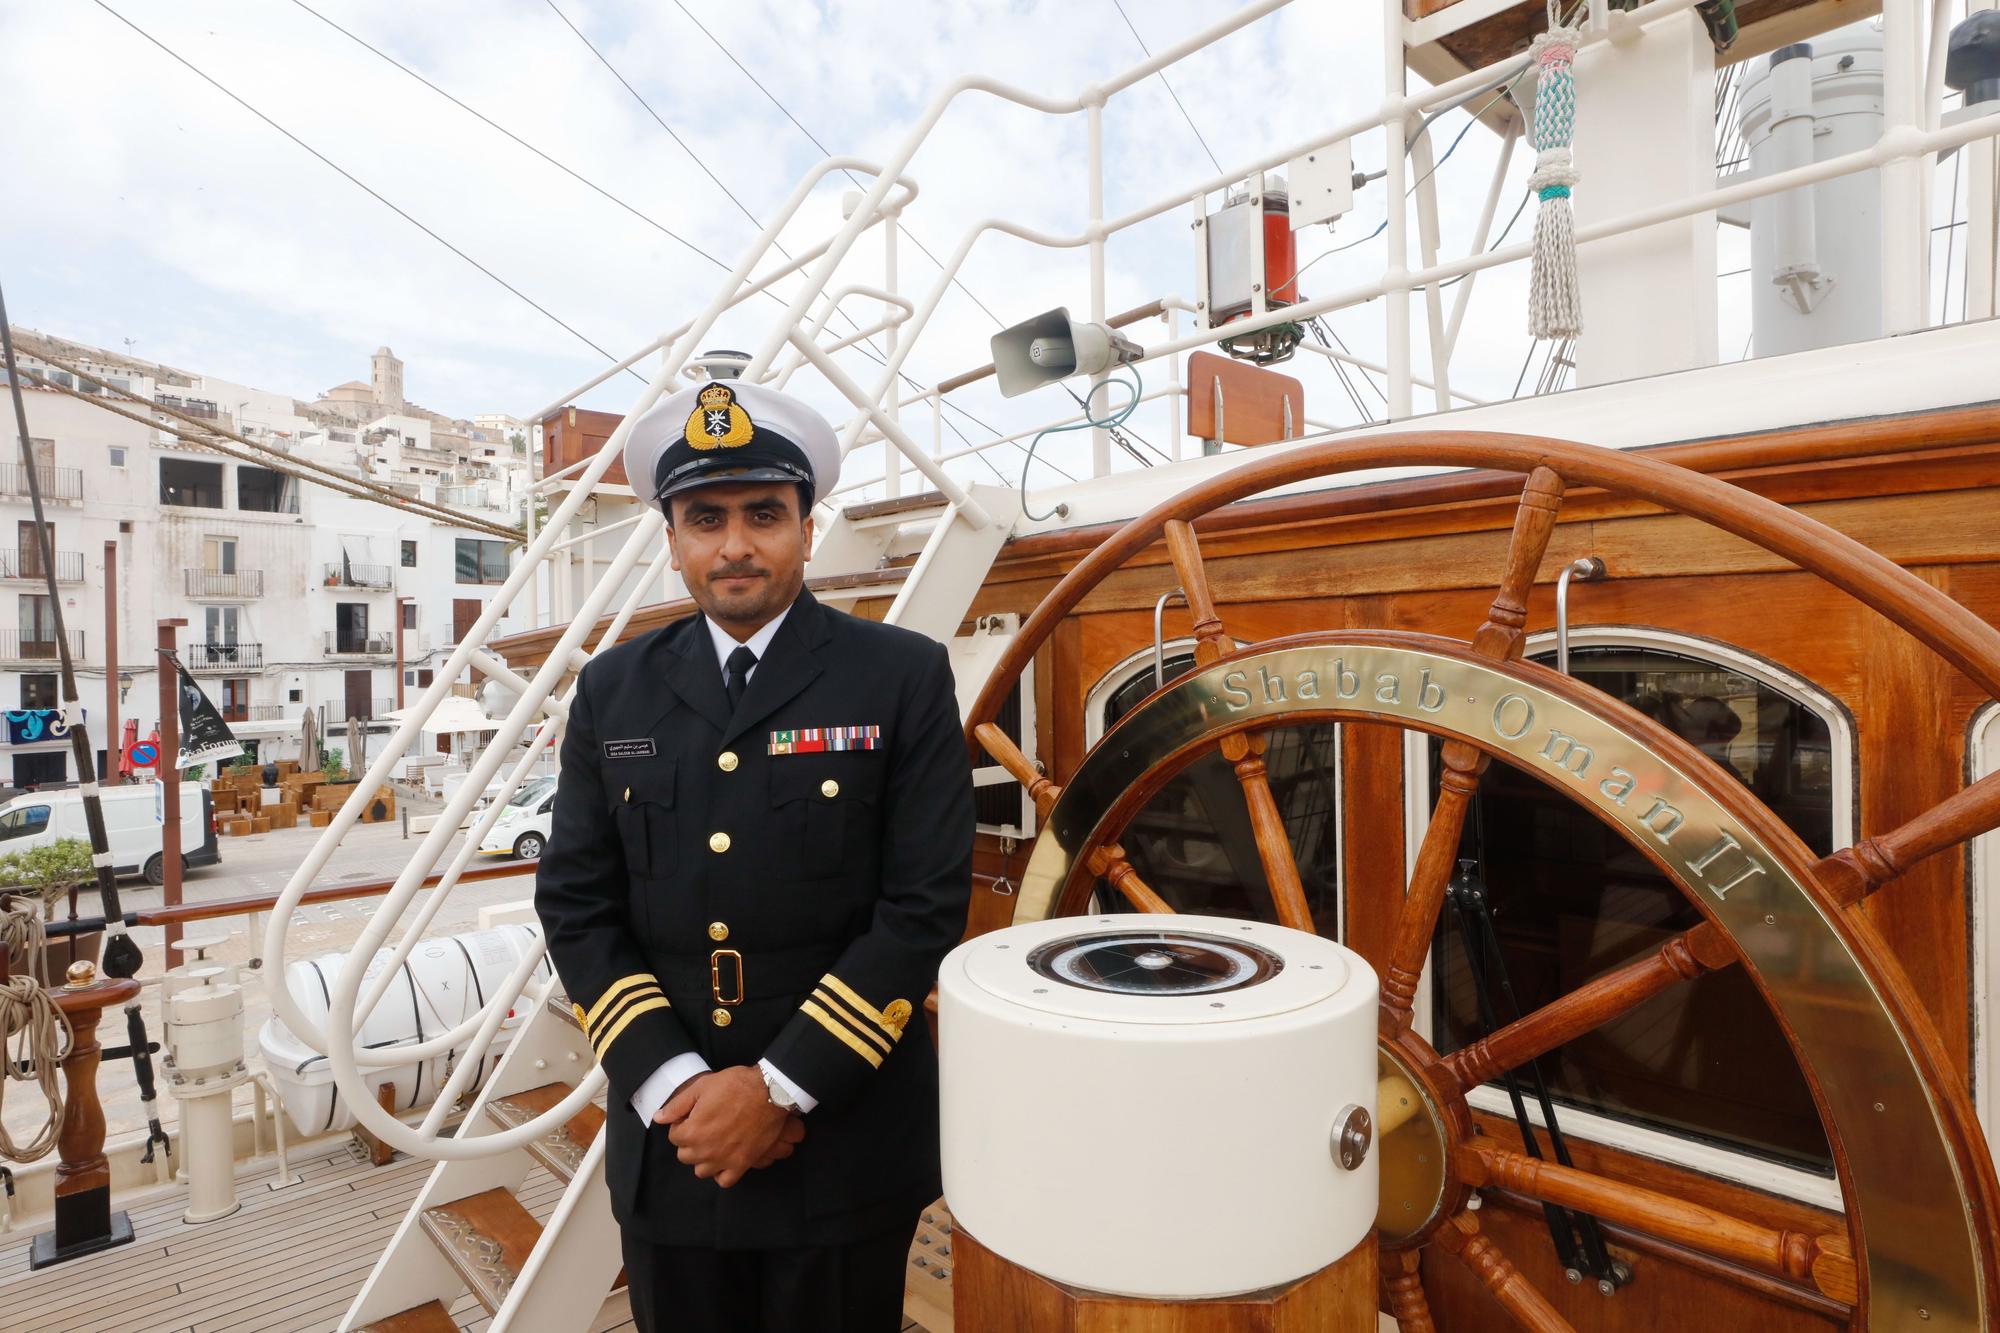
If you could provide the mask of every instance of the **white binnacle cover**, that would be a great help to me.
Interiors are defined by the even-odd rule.
[[[1333,941],[1277,926],[1211,917],[1134,915],[1065,918],[1014,926],[963,943],[944,960],[939,979],[942,1141],[945,1196],[956,1223],[994,1253],[1045,1277],[1083,1288],[1133,1297],[1188,1300],[1233,1295],[1297,1280],[1345,1256],[1371,1232],[1377,1211],[1378,1161],[1373,1143],[1358,1170],[1343,1170],[1334,1151],[1335,1126],[1349,1106],[1376,1112],[1377,979],[1363,959]],[[1069,940],[1163,934],[1196,938],[1195,947],[1258,957],[1262,963],[1231,987],[1135,993],[1095,988],[1048,973]]]

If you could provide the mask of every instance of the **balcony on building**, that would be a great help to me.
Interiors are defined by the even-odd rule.
[[[393,568],[385,564],[364,564],[344,560],[324,565],[323,586],[389,590],[394,589]]]
[[[82,500],[81,469],[38,464],[32,468],[33,484],[45,503],[81,504]],[[0,497],[17,501],[27,501],[31,495],[30,469],[22,463],[0,464]]]
[[[46,573],[41,552],[31,547],[23,550],[0,550],[0,580],[22,580],[41,583],[46,581]],[[54,554],[54,567],[57,584],[76,584],[84,581],[83,553],[57,550]]]
[[[252,722],[271,722],[282,721],[302,715],[305,709],[303,704],[258,703],[246,705],[240,710],[243,714],[242,720]]]
[[[263,665],[262,643],[201,643],[188,644],[184,651],[184,661],[192,672],[222,672],[246,669],[260,669]]]
[[[54,662],[60,658],[58,645],[53,629],[35,630],[0,630],[0,662]],[[84,654],[85,636],[82,630],[71,630],[69,632],[71,660],[81,659]]]
[[[354,634],[338,630],[329,630],[324,635],[324,650],[328,655],[338,657],[361,657],[390,656],[395,652],[393,638],[387,635],[363,634]]]
[[[340,701],[328,709],[329,715],[339,715],[342,719],[351,718],[367,721],[384,717],[395,709],[394,697],[366,699],[351,699]]]
[[[203,600],[244,600],[262,597],[264,593],[264,572],[260,570],[245,570],[233,572],[217,572],[193,569],[184,570],[185,593],[188,597]]]

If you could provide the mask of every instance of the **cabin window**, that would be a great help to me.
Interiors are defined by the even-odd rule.
[[[1541,1067],[1560,1106],[1757,1156],[1797,1172],[1832,1177],[1832,1159],[1809,1088],[1768,1004],[1742,969],[1732,967],[1677,986],[1544,1058]],[[1466,822],[1458,857],[1483,885],[1494,931],[1521,1014],[1530,1012],[1645,954],[1703,919],[1675,884],[1579,802],[1510,766],[1489,765]],[[1844,812],[1850,724],[1830,701],[1807,702],[1810,691],[1724,649],[1703,657],[1701,645],[1675,642],[1598,643],[1572,648],[1570,674],[1639,710],[1696,746],[1748,787],[1820,856],[1849,841],[1851,816]],[[1441,920],[1429,978],[1433,1041],[1442,1053],[1459,1049],[1484,1033],[1459,916],[1449,906]],[[1440,742],[1427,740],[1429,801],[1436,802]],[[1533,658],[1553,666],[1552,651]]]
[[[51,808],[45,804],[23,807],[18,807],[0,815],[0,841],[24,837],[43,831],[48,825]]]
[[[1240,784],[1229,762],[1213,751],[1182,770],[1137,813],[1119,839],[1137,873],[1177,911],[1271,922],[1277,918]],[[1279,728],[1267,732],[1266,775],[1289,836],[1292,851],[1319,934],[1339,936],[1338,725],[1322,723]],[[1151,648],[1113,672],[1093,692],[1095,734],[1100,735],[1155,690],[1154,663]],[[1170,682],[1190,672],[1196,659],[1186,645],[1167,654],[1163,678]],[[1101,885],[1097,904],[1104,910],[1125,910],[1129,905],[1115,889]]]

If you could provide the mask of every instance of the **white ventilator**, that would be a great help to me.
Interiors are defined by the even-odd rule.
[[[235,970],[211,963],[177,967],[179,985],[166,999],[164,1078],[169,1093],[179,1102],[182,1171],[190,1189],[184,1219],[191,1224],[212,1221],[234,1214],[240,1208],[235,1189],[232,1110],[233,1089],[251,1078],[244,1059],[242,1032],[244,1005],[242,987],[231,983]]]
[[[1001,1257],[1053,1280],[1093,1290],[1153,1299],[1197,1299],[1237,1294],[1301,1279],[1345,1256],[1372,1231],[1377,1207],[1377,1154],[1371,1149],[1342,1165],[1340,1138],[1355,1109],[1375,1107],[1377,981],[1365,961],[1335,942],[1282,927],[1210,916],[1058,918],[1012,927],[964,943],[946,959],[939,981],[944,1195],[958,1226]]]

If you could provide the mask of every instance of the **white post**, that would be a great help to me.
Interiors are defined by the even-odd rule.
[[[2000,215],[2000,144],[1990,137],[1972,141],[1959,150],[1966,155],[1965,173],[1967,201],[1965,281],[1967,285],[1966,320],[1988,319],[2000,311],[2000,292],[1996,292],[1996,259],[2000,259],[2000,226],[1996,226],[1996,215]],[[1967,15],[2000,7],[2000,0],[1970,0]]]
[[[1411,164],[1419,178],[1416,188],[1420,256],[1425,269],[1434,267],[1438,261],[1439,229],[1435,171],[1430,132],[1417,136],[1411,148]],[[1434,281],[1424,288],[1428,340],[1431,356],[1435,409],[1441,412],[1450,410],[1451,403],[1448,380],[1450,354],[1440,285]]]
[[[1927,323],[1928,235],[1927,158],[1906,156],[1884,163],[1881,174],[1882,277],[1884,334],[1891,336],[1920,329]],[[1922,104],[1927,48],[1923,38],[1923,12],[1916,0],[1903,0],[1883,6],[1884,60],[1884,140],[1890,142],[1920,132],[1926,119]]]
[[[1412,401],[1406,194],[1407,109],[1404,105],[1407,75],[1402,0],[1384,0],[1385,115],[1385,180],[1387,255],[1384,274],[1388,373],[1388,415],[1391,420],[1409,417],[1413,411]]]
[[[1181,377],[1181,358],[1177,355],[1168,358],[1168,381],[1173,394],[1169,401],[1169,420],[1170,458],[1177,462],[1181,460],[1183,444],[1183,422],[1186,411],[1186,392]],[[1178,340],[1180,334],[1179,309],[1170,305],[1163,313],[1170,342]]]
[[[883,220],[884,250],[883,290],[892,294],[898,293],[897,271],[899,215],[889,213]],[[902,465],[899,451],[886,439],[883,445],[884,458],[885,498],[894,499],[900,497]],[[900,396],[892,379],[890,389],[883,402],[891,421],[900,421]],[[891,321],[884,332],[885,360],[894,357],[898,344],[898,326]],[[896,308],[884,301],[883,306],[885,320],[894,320]]]
[[[1103,103],[1101,95],[1087,107],[1088,146],[1088,199],[1090,238],[1088,244],[1090,272],[1090,320],[1101,323],[1105,317],[1105,239],[1102,229],[1104,218]],[[1110,471],[1110,445],[1108,433],[1102,427],[1091,430],[1092,452],[1092,476],[1103,477]],[[1098,402],[1096,391],[1107,377],[1101,373],[1092,377],[1087,402],[1096,408]]]

